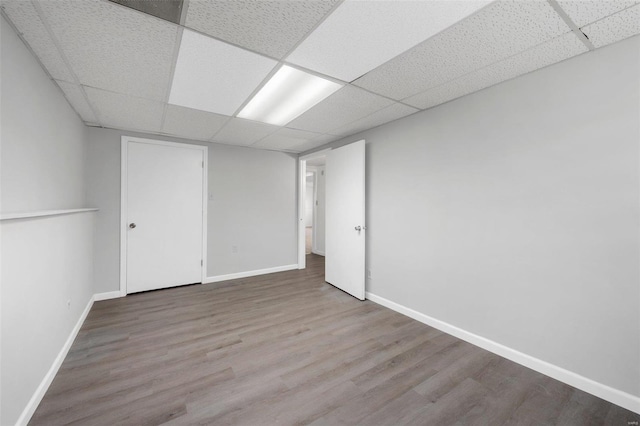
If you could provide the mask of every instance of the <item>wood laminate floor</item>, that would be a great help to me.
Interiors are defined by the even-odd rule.
[[[628,425],[640,418],[635,414],[368,301],[360,302],[324,282],[324,258],[309,254],[306,269],[273,274],[214,285],[197,285],[144,293],[95,303],[59,372],[30,422],[35,425],[77,424],[82,425],[192,425],[285,425],[302,424],[325,425],[359,424],[368,425]]]

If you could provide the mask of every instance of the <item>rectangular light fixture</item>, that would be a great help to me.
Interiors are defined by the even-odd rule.
[[[342,85],[313,75],[288,66],[284,64],[238,114],[238,117],[280,126],[285,125],[335,92],[342,87]]]

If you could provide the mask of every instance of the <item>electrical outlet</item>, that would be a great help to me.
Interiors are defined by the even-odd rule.
[[[367,272],[367,277],[368,279],[372,279],[372,273],[370,269],[368,269]]]

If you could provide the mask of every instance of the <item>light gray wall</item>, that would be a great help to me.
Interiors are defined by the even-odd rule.
[[[314,187],[313,176],[307,176],[306,184],[305,201],[305,226],[310,228],[313,224],[313,218],[314,196]]]
[[[86,169],[88,202],[100,208],[96,218],[95,277],[96,293],[115,291],[119,289],[120,166],[121,136],[128,135],[152,139],[204,145],[208,146],[208,187],[209,194],[208,209],[208,277],[289,265],[297,263],[296,226],[296,158],[290,154],[217,144],[211,144],[183,139],[108,129],[90,128]]]
[[[93,213],[82,213],[73,215],[2,221],[1,260],[1,379],[0,425],[14,424],[50,368],[93,294],[92,281],[92,255]],[[65,209],[85,207],[83,168],[86,128],[67,103],[62,93],[46,74],[6,21],[1,17],[1,77],[2,85],[1,108],[1,192],[2,212]]]
[[[635,37],[340,141],[334,147],[364,138],[367,142],[367,258],[372,275],[366,290],[417,311],[632,395],[640,396],[639,175],[640,113],[640,37]]]

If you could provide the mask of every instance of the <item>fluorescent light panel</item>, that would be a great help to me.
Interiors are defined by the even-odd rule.
[[[284,64],[275,74],[239,113],[238,117],[280,126],[285,125],[326,98],[342,87],[342,85],[310,74],[288,66]]]

